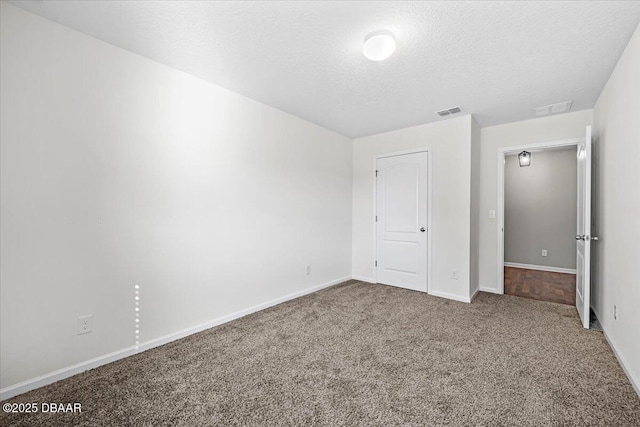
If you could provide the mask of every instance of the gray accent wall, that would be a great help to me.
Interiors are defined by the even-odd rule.
[[[510,155],[505,158],[505,262],[575,269],[576,257],[576,248],[575,243],[577,182],[576,147],[533,152],[530,167],[519,167],[517,155]],[[548,256],[544,257],[540,254],[543,249],[548,250]]]

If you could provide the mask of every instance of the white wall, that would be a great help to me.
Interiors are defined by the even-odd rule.
[[[492,292],[497,292],[497,240],[498,220],[489,218],[489,210],[497,210],[498,150],[503,147],[574,138],[585,136],[585,126],[592,124],[593,110],[585,110],[576,112],[557,115],[490,127],[482,128],[481,135],[480,208],[480,252],[479,277],[481,290]]]
[[[417,148],[430,147],[432,187],[431,230],[432,248],[431,261],[432,293],[462,299],[469,299],[470,263],[470,172],[471,168],[470,139],[472,116],[463,117],[356,139],[353,144],[353,274],[355,278],[373,281],[374,253],[373,163],[375,155]],[[459,269],[459,279],[453,281],[450,277],[451,269]]]
[[[592,303],[606,335],[635,383],[636,391],[640,393],[640,191],[640,27],[635,32],[598,100],[594,109],[594,208],[594,234],[601,238],[593,247],[594,267],[592,278]],[[613,316],[614,304],[618,310],[617,321]]]
[[[517,154],[507,155],[505,159],[504,178],[504,261],[508,262],[528,265],[554,267],[575,270],[576,262],[576,242],[575,238],[577,225],[576,205],[577,195],[577,170],[576,145],[559,149],[550,149],[533,152],[530,167],[520,167]],[[547,257],[540,254],[543,249],[547,251]]]
[[[2,2],[1,11],[1,266],[1,388],[134,345],[134,284],[141,285],[141,341],[148,341],[280,297],[351,275],[351,143],[347,138],[162,65],[81,34]],[[76,335],[78,315],[94,314],[93,334]],[[305,265],[312,265],[312,275],[304,276]]]

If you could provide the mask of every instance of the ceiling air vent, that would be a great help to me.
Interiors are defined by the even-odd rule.
[[[534,108],[535,114],[537,117],[542,116],[553,114],[557,114],[566,112],[570,111],[572,105],[572,101],[568,101]]]
[[[458,113],[462,111],[461,107],[457,106],[451,108],[435,112],[439,115],[439,116],[444,117]]]

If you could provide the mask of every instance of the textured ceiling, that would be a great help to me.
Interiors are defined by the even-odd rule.
[[[17,1],[13,4],[107,42],[204,79],[353,138],[440,120],[433,112],[456,105],[475,115],[482,127],[534,117],[533,107],[573,99],[573,111],[592,107],[640,19],[640,2],[314,2],[92,1]],[[392,58],[382,62],[368,61],[361,53],[363,37],[376,29],[390,29],[395,33],[398,47]]]

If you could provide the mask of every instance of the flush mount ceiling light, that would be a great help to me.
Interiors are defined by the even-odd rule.
[[[518,158],[520,167],[525,167],[530,166],[531,162],[531,153],[526,151],[522,151],[522,152],[518,154]]]
[[[396,44],[393,33],[387,30],[380,30],[371,33],[365,37],[363,48],[363,53],[366,58],[373,61],[381,61],[391,56],[395,50]]]

